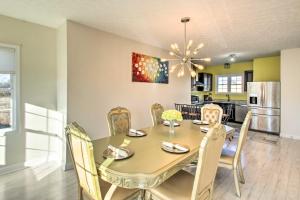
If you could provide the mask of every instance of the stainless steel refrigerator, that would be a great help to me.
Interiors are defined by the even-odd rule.
[[[250,128],[256,130],[278,134],[280,133],[280,82],[248,82],[247,89],[247,101],[248,109],[252,111],[252,118]]]

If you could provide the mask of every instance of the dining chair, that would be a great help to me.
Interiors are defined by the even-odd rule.
[[[208,121],[210,123],[221,123],[222,120],[223,110],[219,105],[213,104],[207,104],[202,107],[201,108],[201,120],[206,121]]]
[[[76,174],[78,183],[79,199],[83,200],[83,196],[93,200],[112,199],[118,200],[127,198],[136,194],[139,190],[131,190],[117,187],[106,182],[102,180],[98,176],[97,170],[94,158],[93,147],[92,143],[89,137],[83,128],[79,126],[75,121],[66,127],[66,136],[68,144]]]
[[[223,109],[222,122],[222,124],[225,124],[225,126],[228,122],[232,114],[233,109],[233,105],[231,104],[226,105]]]
[[[200,145],[197,168],[195,176],[183,170],[180,171],[168,179],[156,188],[152,188],[146,191],[150,193],[150,197],[154,196],[162,200],[187,200],[212,199],[214,181],[216,175],[217,167],[226,135],[224,127],[222,124],[217,124],[212,128],[211,128],[203,139]]]
[[[121,107],[117,107],[112,109],[111,109],[107,115],[107,119],[109,127],[110,136],[113,136],[119,134],[126,134],[128,133],[131,126],[131,115],[128,109],[126,108]]]
[[[234,180],[236,191],[237,197],[241,197],[240,185],[239,184],[240,182],[244,184],[245,183],[245,179],[243,173],[241,162],[241,152],[246,141],[249,127],[252,114],[250,110],[246,116],[241,128],[237,145],[236,150],[232,150],[225,148],[222,151],[221,157],[219,163],[219,167],[223,167],[228,169],[233,170]]]
[[[152,105],[151,108],[151,113],[153,125],[154,126],[158,125],[163,123],[164,120],[161,118],[162,114],[164,111],[164,109],[162,105],[157,103],[156,103]]]

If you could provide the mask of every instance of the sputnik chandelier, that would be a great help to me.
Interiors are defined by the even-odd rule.
[[[180,50],[178,44],[176,43],[171,44],[171,51],[168,53],[172,56],[176,58],[172,59],[168,59],[168,60],[173,61],[179,61],[179,63],[172,65],[170,71],[171,73],[175,71],[178,67],[178,71],[177,75],[178,77],[182,77],[185,73],[185,69],[186,67],[189,71],[192,77],[195,77],[196,75],[194,68],[201,70],[205,70],[203,65],[194,63],[194,61],[199,61],[210,62],[212,58],[193,58],[193,56],[197,56],[199,52],[199,50],[205,45],[202,43],[198,44],[194,50],[191,50],[193,45],[193,40],[189,40],[187,44],[186,29],[186,24],[190,21],[190,17],[185,17],[181,19],[181,21],[184,25],[184,47],[183,51]]]

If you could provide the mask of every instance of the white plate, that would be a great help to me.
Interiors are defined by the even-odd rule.
[[[130,149],[126,147],[127,148],[123,147],[118,147],[121,149],[127,152],[128,156],[124,157],[126,156],[121,156],[117,154],[115,154],[112,150],[108,149],[106,149],[103,153],[103,157],[106,158],[113,158],[115,160],[121,160],[131,158],[129,157],[133,156],[134,153],[135,152]]]
[[[186,148],[187,149],[186,151],[180,150],[176,148],[172,147],[174,148],[167,146],[166,146],[162,144],[161,147],[164,151],[171,153],[178,154],[186,153],[190,151],[190,150],[189,146],[181,144],[173,143],[171,144],[175,145],[176,145],[176,144],[181,146],[182,147]]]
[[[209,128],[207,127],[200,127],[201,132],[207,133],[209,130]]]
[[[135,130],[138,131],[141,133],[142,133],[144,134],[139,134],[129,131],[126,135],[130,137],[143,137],[147,135],[147,133],[145,131],[141,130]]]
[[[192,121],[194,124],[201,125],[209,125],[209,122],[207,121],[194,120]]]

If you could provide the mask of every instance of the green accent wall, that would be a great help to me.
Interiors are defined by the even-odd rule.
[[[274,57],[257,58],[253,60],[254,80],[255,81],[280,81],[280,56],[272,56]]]
[[[214,74],[213,75],[213,83],[212,87],[213,87],[212,95],[213,99],[227,99],[226,95],[224,94],[218,94],[215,92],[216,82],[216,75],[233,74],[244,74],[244,71],[251,70],[253,70],[253,62],[240,62],[242,63],[237,63],[231,64],[230,68],[225,70],[224,65],[210,66],[205,68],[205,70],[201,71],[201,72]],[[230,98],[233,100],[246,100],[247,94],[245,93],[241,93],[243,94],[230,94]],[[199,99],[203,99],[203,95],[206,94],[210,93],[211,92],[192,91],[192,94],[197,95],[201,98]]]

